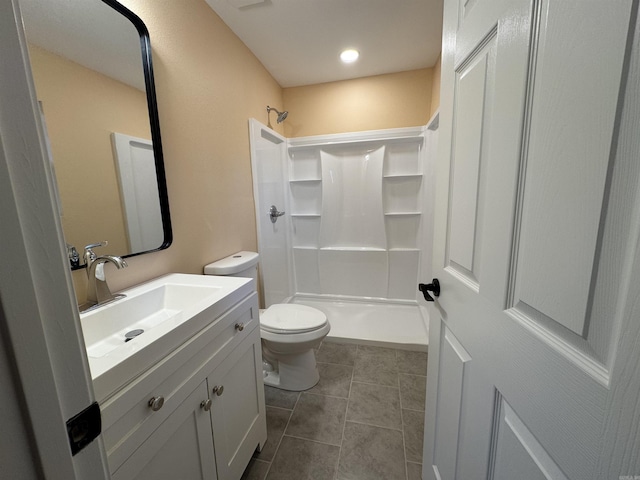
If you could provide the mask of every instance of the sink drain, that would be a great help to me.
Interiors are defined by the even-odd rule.
[[[145,332],[144,331],[143,329],[136,329],[131,331],[130,331],[125,334],[125,343],[131,340],[141,334]]]

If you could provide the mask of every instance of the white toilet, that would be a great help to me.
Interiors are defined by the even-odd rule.
[[[311,388],[318,382],[319,378],[314,351],[330,330],[330,325],[324,313],[311,307],[295,304],[275,304],[260,313],[260,330],[262,342],[264,383],[283,390],[300,391]],[[204,267],[204,273],[211,275],[224,275],[253,278],[257,280],[257,267],[259,256],[256,252],[241,251]]]

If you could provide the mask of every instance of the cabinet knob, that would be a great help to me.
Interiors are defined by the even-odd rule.
[[[214,386],[212,390],[212,393],[217,394],[215,395],[220,396],[222,395],[224,390],[224,386],[220,385],[221,386]]]
[[[164,398],[163,396],[159,396],[157,397],[152,397],[148,402],[149,407],[153,410],[151,411],[157,411],[161,409],[164,404]]]
[[[205,410],[204,411],[208,412],[211,408],[212,404],[212,400],[210,399],[206,399],[208,400],[203,400],[200,405],[201,408]]]
[[[235,324],[235,329],[239,331],[243,331],[244,327],[244,324],[241,322],[239,322]]]

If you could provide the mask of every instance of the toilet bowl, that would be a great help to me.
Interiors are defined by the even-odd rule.
[[[296,391],[305,390],[314,386],[319,381],[319,374],[316,365],[314,350],[330,330],[330,326],[323,312],[308,306],[293,304],[276,304],[271,306],[260,315],[260,325],[263,351],[264,383],[279,388]]]
[[[330,331],[330,325],[324,313],[311,307],[294,304],[275,304],[260,312],[260,333],[262,342],[263,370],[264,383],[277,388],[294,391],[301,391],[313,387],[319,379],[314,350]],[[253,278],[257,280],[257,265],[259,257],[257,253],[243,251],[210,264],[204,267],[204,273],[212,275],[224,275]]]

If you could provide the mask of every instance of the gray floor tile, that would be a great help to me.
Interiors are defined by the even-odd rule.
[[[319,382],[308,392],[348,398],[353,371],[352,366],[323,363],[318,362],[317,365],[320,376]]]
[[[299,396],[300,392],[293,392],[280,389],[265,385],[265,405],[270,406],[289,409],[293,409]]]
[[[422,465],[417,463],[407,462],[407,479],[410,480],[422,480]]]
[[[252,458],[250,461],[241,478],[241,480],[264,480],[270,465],[270,463]]]
[[[342,344],[326,342],[323,342],[319,350],[316,354],[316,360],[319,362],[340,364],[353,366],[355,361],[357,345],[349,344]]]
[[[289,410],[271,407],[266,407],[267,433],[267,441],[263,447],[262,451],[254,454],[254,457],[262,460],[271,461],[273,458],[290,416],[292,412]]]
[[[308,439],[339,446],[341,444],[342,434],[348,400],[346,399],[306,393],[302,393],[294,411],[285,433],[292,436]]]
[[[405,461],[403,449],[402,432],[378,427],[347,422],[345,427],[344,440],[341,451],[338,472],[338,480],[406,480],[405,471]]]
[[[372,346],[361,346],[324,342],[315,350],[321,379],[318,384],[306,393],[290,392],[265,386],[268,438],[262,452],[254,455],[241,480],[421,480],[426,374],[427,354]]]
[[[428,357],[426,352],[421,352],[398,350],[397,352],[398,368],[399,372],[426,376],[427,372],[427,363]]]
[[[269,471],[267,480],[334,480],[338,461],[340,448],[336,446],[328,445],[306,440],[285,436]]]
[[[426,377],[406,374],[399,374],[400,392],[401,402],[402,408],[406,408],[414,410],[420,410],[424,411],[425,406],[426,386]]]
[[[352,421],[401,430],[402,428],[402,423],[399,392],[399,388],[353,382],[351,392],[347,414],[347,421]]]
[[[402,409],[406,460],[412,462],[422,462],[423,446],[424,420],[424,412],[419,412],[411,410]]]
[[[398,387],[398,375],[396,355],[396,350],[386,348],[365,346],[358,346],[354,369],[354,375],[353,380],[366,383],[370,383]]]
[[[365,345],[358,345],[357,356],[374,356],[380,358],[385,358],[389,360],[395,360],[397,356],[397,350],[391,348],[371,346]]]

